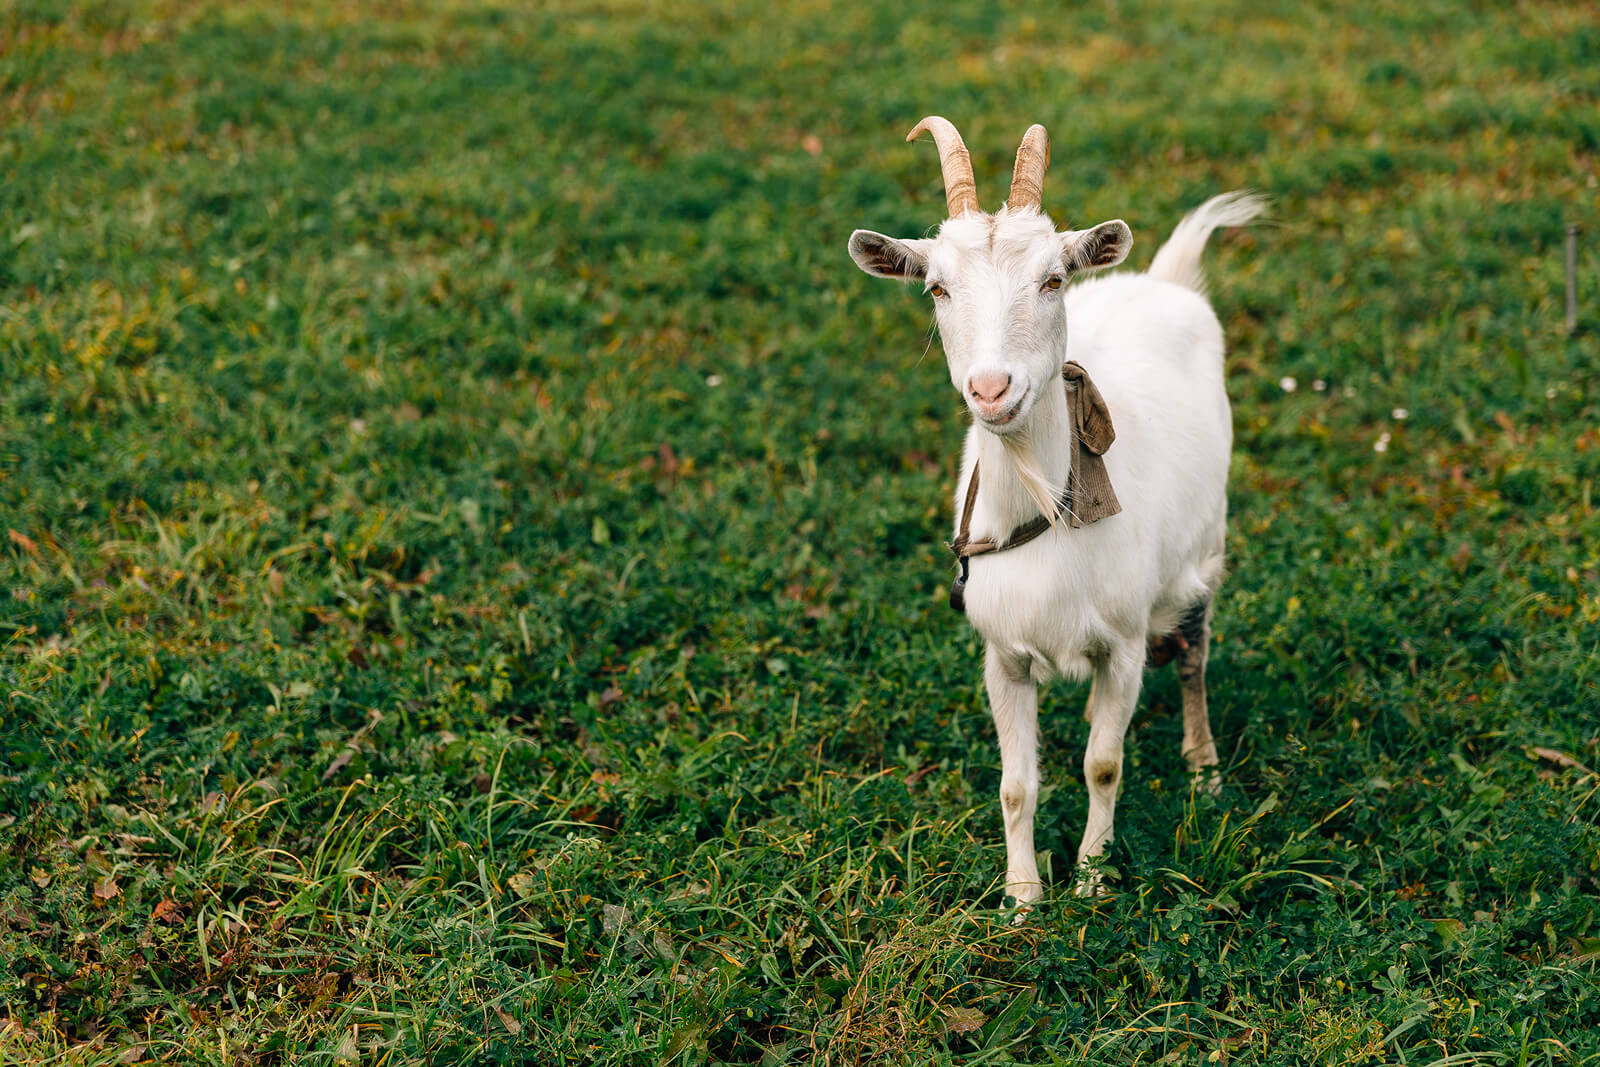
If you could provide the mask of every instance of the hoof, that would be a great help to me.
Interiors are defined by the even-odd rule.
[[[1024,924],[1032,918],[1042,895],[1040,886],[1036,883],[1025,886],[1020,885],[1007,890],[1001,910],[1013,912],[1010,925],[1019,926]]]
[[[1196,793],[1213,798],[1219,796],[1222,790],[1222,776],[1219,767],[1214,764],[1191,767],[1191,783]]]

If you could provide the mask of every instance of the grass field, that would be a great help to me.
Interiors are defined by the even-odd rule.
[[[771,1064],[1600,1064],[1600,334],[1600,14],[1584,3],[1273,3],[895,6],[848,3],[77,3],[25,0],[0,9],[0,1061],[36,1064]],[[920,235],[944,214],[935,151],[901,139],[929,111],[955,119],[972,149],[984,204],[999,203],[1022,130],[1043,121],[1055,143],[1044,203],[1060,221],[1128,220],[1139,265],[1205,196],[1250,185],[1274,196],[1276,222],[1215,239],[1209,261],[1236,411],[1230,562],[1209,678],[1226,783],[1218,799],[1192,795],[1182,769],[1176,678],[1151,672],[1129,751],[1109,896],[1084,902],[1068,891],[1083,816],[1081,686],[1047,689],[1040,837],[1048,905],[1015,928],[1002,909],[998,773],[973,633],[946,605],[951,490],[963,421],[919,294],[863,278],[844,252],[853,227]],[[1584,225],[1580,329],[1562,328],[1566,224]]]

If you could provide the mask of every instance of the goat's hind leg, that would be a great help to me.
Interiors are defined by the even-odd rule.
[[[1039,765],[1037,711],[1037,685],[1029,675],[1027,662],[1010,660],[990,646],[985,655],[985,680],[1001,753],[1002,771],[1000,796],[1007,849],[1006,891],[1021,906],[1039,899],[1042,890],[1034,848],[1033,824],[1039,789]]]
[[[1208,598],[1190,607],[1180,621],[1179,630],[1183,638],[1183,647],[1177,658],[1177,668],[1181,684],[1184,734],[1182,751],[1200,790],[1213,795],[1220,791],[1220,776],[1214,768],[1220,763],[1210,726],[1206,692],[1205,673],[1208,656],[1213,598]]]

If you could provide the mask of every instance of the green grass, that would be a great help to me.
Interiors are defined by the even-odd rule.
[[[1049,10],[968,1],[899,15],[890,5],[589,3],[184,4],[23,1],[0,12],[0,698],[0,1060],[30,1063],[1215,1063],[1600,1064],[1600,612],[1600,304],[1600,20],[1581,3],[1292,5],[1240,0],[1177,14],[1145,1]],[[1209,259],[1236,409],[1230,577],[1220,601],[1210,683],[1227,784],[1215,801],[1186,788],[1175,678],[1148,674],[1119,811],[1112,895],[1082,902],[1065,891],[1083,818],[1081,688],[1048,689],[1039,843],[1056,884],[1033,921],[1013,928],[1002,911],[998,770],[972,632],[945,605],[950,489],[962,420],[917,295],[861,277],[844,252],[852,227],[914,236],[937,224],[944,204],[933,150],[900,140],[930,110],[963,127],[986,205],[999,202],[1021,131],[1043,121],[1055,141],[1045,206],[1077,223],[1127,218],[1142,265],[1184,211],[1216,192],[1251,185],[1275,196],[1277,223],[1218,237]],[[1585,226],[1581,328],[1563,332],[1561,245],[1566,222]]]

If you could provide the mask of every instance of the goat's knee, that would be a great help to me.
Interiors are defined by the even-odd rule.
[[[1023,785],[1019,783],[1012,783],[1002,786],[1000,793],[1001,802],[1008,815],[1020,815],[1028,805],[1030,798],[1030,791]]]
[[[1036,802],[1038,790],[1037,784],[1022,778],[1004,778],[1000,790],[1000,799],[1003,811],[1008,821],[1031,816]]]
[[[1086,778],[1092,791],[1099,794],[1114,793],[1120,779],[1121,771],[1121,758],[1091,757],[1086,760],[1085,768]]]

